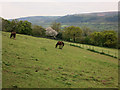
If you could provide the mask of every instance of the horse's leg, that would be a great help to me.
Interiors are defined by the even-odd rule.
[[[63,44],[61,48],[62,50],[63,46]]]
[[[63,46],[62,44],[60,50],[61,48],[62,50]]]
[[[16,34],[14,34],[14,38],[16,41]]]
[[[63,45],[64,47],[64,43],[62,43]]]
[[[12,33],[10,36],[11,39],[12,35]]]
[[[58,44],[56,44],[55,48],[57,48]]]

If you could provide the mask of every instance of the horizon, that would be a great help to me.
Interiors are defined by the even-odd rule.
[[[78,15],[85,14],[93,14],[100,13],[104,13],[108,12],[106,13],[111,12],[119,12],[117,11],[105,11],[103,12],[85,12],[76,14],[72,14],[62,15],[61,16],[59,14],[58,18],[60,16],[60,17],[70,15],[77,15],[80,14]],[[24,17],[11,18],[10,18],[6,20],[15,19],[23,18],[32,17],[41,17],[39,16],[22,16]],[[50,16],[40,16],[42,17],[53,17]],[[54,17],[58,17],[56,15],[54,15],[52,16]],[[2,16],[2,18],[3,18],[3,17]],[[5,19],[5,18],[4,17],[4,19]]]
[[[118,11],[118,3],[116,2],[31,2],[33,3],[29,2],[2,2],[1,5],[3,7],[0,8],[2,12],[0,12],[2,18],[7,19],[13,19],[25,17],[43,16],[63,16],[68,15],[79,14],[96,13],[105,12]]]

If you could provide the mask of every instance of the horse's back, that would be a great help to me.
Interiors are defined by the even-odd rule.
[[[16,34],[16,32],[11,32],[11,34]]]
[[[62,41],[58,41],[58,44],[61,45],[62,43]]]

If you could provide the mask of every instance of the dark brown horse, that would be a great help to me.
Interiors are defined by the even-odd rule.
[[[11,32],[10,38],[14,37],[12,38],[16,39],[16,32]]]
[[[59,49],[62,49],[64,45],[65,44],[61,41],[58,41],[55,47],[56,49],[59,44]]]

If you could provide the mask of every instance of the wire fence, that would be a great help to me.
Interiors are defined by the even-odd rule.
[[[98,53],[112,57],[117,58],[118,58],[118,50],[116,49],[112,49],[108,48],[100,47],[89,45],[82,44],[74,43],[66,42],[65,44],[76,47],[88,50],[94,52]]]

